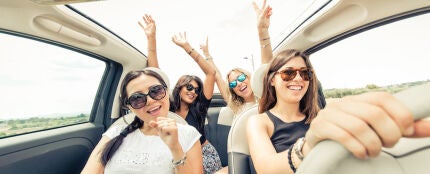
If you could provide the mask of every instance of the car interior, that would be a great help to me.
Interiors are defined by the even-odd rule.
[[[147,67],[147,56],[133,45],[114,32],[67,4],[84,3],[90,0],[0,0],[0,67],[3,71],[14,69],[15,71],[4,73],[0,70],[0,82],[5,86],[9,84],[8,77],[3,74],[11,74],[17,79],[32,73],[45,78],[35,79],[47,84],[49,75],[59,71],[66,72],[71,70],[62,68],[48,62],[57,62],[65,66],[75,66],[75,57],[79,68],[85,67],[88,71],[74,70],[82,78],[88,77],[87,81],[80,81],[72,85],[65,83],[59,85],[64,93],[69,93],[69,97],[54,98],[51,103],[46,103],[46,108],[59,107],[55,103],[65,102],[64,108],[70,107],[67,102],[72,103],[76,96],[88,91],[91,95],[83,105],[90,110],[83,121],[25,132],[25,127],[15,126],[17,134],[0,134],[0,174],[31,173],[59,174],[78,173],[82,170],[90,154],[100,139],[102,134],[114,124],[129,124],[134,117],[133,113],[119,118],[119,84],[128,71]],[[346,42],[363,33],[395,24],[399,21],[407,21],[418,18],[429,26],[430,12],[430,1],[426,0],[405,1],[401,0],[314,0],[319,2],[306,9],[294,24],[285,29],[278,37],[279,42],[273,45],[273,53],[290,48],[302,50],[310,56],[314,66],[325,61],[331,61],[322,55],[337,52],[342,55],[360,53],[337,51],[344,48],[337,45],[338,42]],[[426,162],[430,156],[430,138],[403,138],[394,148],[385,148],[379,157],[371,160],[358,160],[335,143],[328,141],[319,144],[302,163],[297,173],[405,173],[426,174],[430,169]],[[220,93],[214,93],[205,123],[205,135],[218,152],[223,166],[228,166],[230,174],[256,173],[250,157],[246,135],[246,121],[252,115],[256,115],[259,107],[255,105],[235,118]],[[430,115],[429,98],[430,80],[428,76],[423,79],[425,84],[402,92],[396,91],[398,97],[408,105],[416,116],[426,118]],[[30,98],[28,102],[37,102],[37,97],[55,96],[48,84],[29,86],[22,94],[11,92],[16,86],[11,85],[0,89],[0,95],[5,96],[0,102],[1,106],[15,102],[15,95],[24,95]],[[405,33],[392,33],[397,37],[388,38],[384,41],[413,46],[404,50],[404,54],[398,55],[404,59],[412,52],[425,53],[429,40],[405,43],[395,40],[403,34],[409,36],[410,32],[402,28]],[[263,64],[256,67],[251,79],[251,85],[255,95],[261,97],[263,73],[267,65]],[[339,62],[332,62],[333,66],[325,69],[327,74],[320,70],[321,77],[328,76],[338,81],[343,80],[334,76],[343,72],[328,71],[344,66]],[[319,78],[321,85],[320,99],[323,106],[331,100],[324,91],[327,78]],[[10,129],[7,123],[20,118],[3,119],[0,114],[0,133]],[[399,64],[390,61],[380,62],[373,60],[378,66],[362,71],[384,70],[384,65]],[[415,65],[424,75],[429,64],[424,61]],[[175,119],[178,123],[187,124],[183,118],[174,113],[170,112],[168,116]],[[75,76],[58,76],[51,78],[57,81],[65,80],[74,81]],[[416,40],[430,38],[427,29],[422,36],[412,38]],[[375,46],[380,50],[397,51],[380,44]],[[44,69],[52,68],[56,71],[45,74],[37,74]],[[37,64],[38,59],[47,58],[48,64]],[[14,60],[26,56],[26,62],[14,63]],[[18,73],[31,67],[37,70],[32,72]],[[33,45],[27,47],[21,45],[23,39]],[[54,47],[62,51],[51,51],[44,47]],[[383,56],[386,52],[378,53],[374,51],[375,57]],[[166,74],[162,73],[168,84],[172,83]],[[411,22],[406,24],[414,28],[421,28]],[[31,50],[39,51],[41,56],[37,57]],[[417,74],[405,72],[411,79]],[[351,81],[360,81],[359,77],[353,77]],[[93,85],[82,85],[90,80]],[[16,110],[6,106],[3,110]],[[350,55],[342,57],[347,62]],[[22,105],[31,108],[31,103]],[[428,54],[420,56],[422,61]],[[19,81],[24,85],[29,81]],[[25,55],[26,51],[34,56]],[[60,63],[60,58],[67,60]],[[47,120],[43,126],[48,126]],[[64,120],[63,116],[58,120]]]

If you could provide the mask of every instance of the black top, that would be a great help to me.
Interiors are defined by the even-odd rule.
[[[205,134],[204,127],[203,127],[205,119],[206,119],[207,115],[193,115],[192,112],[189,111],[185,119],[189,125],[193,126],[194,127],[198,130],[201,135],[200,139],[200,143],[203,144],[206,140]],[[211,99],[207,99],[203,101],[202,100],[204,106],[208,106],[208,107],[205,108],[208,109]],[[199,123],[199,122],[197,119],[197,117],[203,117],[199,120],[202,120],[203,123]],[[206,98],[205,96],[204,98]],[[201,125],[203,126],[200,126]]]
[[[302,121],[296,122],[286,123],[274,115],[269,111],[266,111],[266,113],[274,125],[274,130],[272,135],[270,138],[273,145],[277,153],[281,152],[286,150],[291,146],[300,138],[305,136],[305,134],[309,128],[309,124],[306,124],[306,116]]]

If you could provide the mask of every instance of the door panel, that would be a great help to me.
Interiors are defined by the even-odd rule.
[[[71,126],[40,132],[32,133],[15,137],[6,138],[0,140],[0,170],[2,174],[33,173],[55,174],[62,173],[64,174],[69,173],[79,173],[85,164],[91,152],[97,143],[101,136],[100,136],[104,130],[103,126],[96,126],[90,123],[86,123],[84,124]]]

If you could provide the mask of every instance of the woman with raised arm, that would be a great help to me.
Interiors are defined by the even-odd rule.
[[[253,92],[250,84],[250,80],[251,74],[247,71],[241,68],[235,68],[229,71],[225,79],[229,82],[228,84],[222,79],[221,74],[219,70],[213,61],[213,59],[209,52],[208,39],[206,37],[206,41],[200,45],[200,49],[201,48],[205,56],[207,61],[217,70],[216,79],[216,83],[219,89],[221,94],[226,102],[228,106],[233,112],[234,115],[237,115],[248,108],[252,106],[256,103],[256,99]]]
[[[226,79],[227,83],[223,80],[221,74],[219,70],[213,61],[213,59],[209,52],[208,43],[208,38],[206,38],[206,41],[200,45],[200,49],[201,48],[206,58],[217,71],[216,79],[216,83],[221,94],[226,102],[228,106],[232,111],[235,116],[246,110],[255,104],[256,104],[256,98],[250,84],[251,73],[241,68],[235,68],[231,70],[227,74]],[[261,8],[253,1],[253,7],[255,12],[257,16],[257,28],[261,47],[261,60],[263,64],[269,62],[272,58],[272,49],[271,49],[269,33],[268,29],[270,25],[270,18],[272,14],[272,8],[266,4],[266,0],[264,0]]]
[[[195,128],[187,125],[177,124],[175,120],[167,117],[169,110],[169,94],[167,85],[160,74],[153,70],[149,69],[128,72],[121,83],[120,92],[120,104],[122,108],[130,110],[135,116],[134,121],[127,125],[115,125],[107,130],[91,154],[82,172],[82,173],[95,174],[125,173],[134,174],[142,173],[179,174],[187,174],[192,173],[199,174],[203,172],[201,152],[201,146],[199,142],[200,134]]]
[[[196,128],[202,135],[200,139],[200,142],[202,146],[203,158],[203,164],[205,173],[214,173],[222,168],[221,161],[217,152],[213,145],[205,138],[204,124],[211,99],[213,94],[216,72],[215,68],[208,63],[194,48],[192,48],[187,39],[185,32],[173,36],[172,41],[181,48],[196,62],[206,75],[204,82],[198,77],[193,75],[184,75],[179,78],[172,93],[173,97],[173,102],[170,110],[176,113],[185,119],[188,123]]]
[[[257,173],[294,173],[299,166],[301,162],[317,143],[326,139],[337,141],[359,158],[374,157],[380,153],[382,147],[391,147],[403,136],[429,136],[430,133],[424,133],[421,126],[430,129],[429,122],[418,122],[414,124],[411,114],[407,108],[390,94],[383,92],[362,94],[362,95],[346,97],[339,102],[331,103],[321,110],[318,105],[317,78],[307,55],[297,50],[283,50],[271,62],[264,76],[263,95],[259,102],[259,114],[249,118],[247,126],[247,135],[250,153]]]

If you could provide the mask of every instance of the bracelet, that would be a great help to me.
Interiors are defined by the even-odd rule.
[[[194,49],[193,47],[189,52],[188,50],[188,54],[191,55],[191,54]]]
[[[268,37],[261,39],[261,41],[269,40],[270,38],[271,37]]]
[[[182,165],[182,167],[185,163],[186,157],[187,159],[186,154],[184,154],[183,158],[179,159],[181,160],[176,161],[172,160],[172,164],[174,168],[180,165]]]
[[[264,48],[270,44],[270,41],[269,43],[262,45],[261,44],[261,48]]]
[[[293,164],[292,158],[291,155],[292,148],[290,147],[288,150],[287,156],[289,164],[290,167],[294,174],[295,172],[296,174],[296,169],[294,165]]]
[[[299,138],[294,145],[294,150],[297,157],[301,160],[303,160],[304,156],[302,152],[303,146],[304,146],[305,138],[303,137],[301,138]]]

